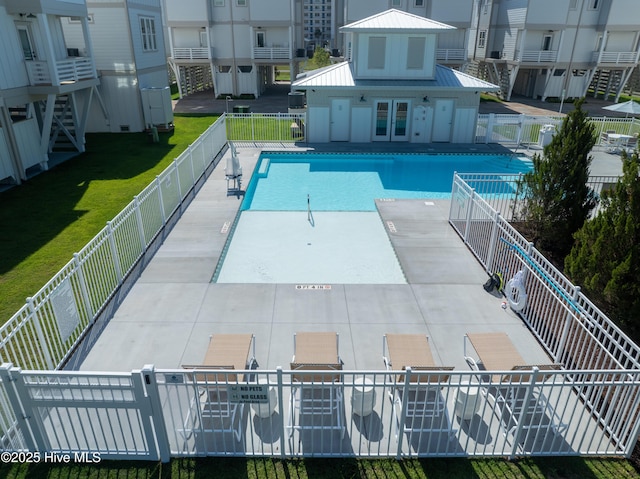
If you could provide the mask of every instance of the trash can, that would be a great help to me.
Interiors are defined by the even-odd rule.
[[[543,126],[540,130],[539,135],[539,146],[543,148],[550,143],[556,130],[554,125],[548,124]]]
[[[238,106],[233,106],[233,113],[250,113],[250,107],[247,105],[236,105]]]

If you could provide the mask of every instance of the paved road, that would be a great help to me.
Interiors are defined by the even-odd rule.
[[[257,99],[242,99],[228,100],[215,98],[212,90],[193,94],[174,102],[174,113],[198,113],[221,114],[228,109],[232,112],[234,106],[249,106],[251,112],[270,113],[287,112],[288,106],[288,94],[290,90],[290,83],[281,83],[271,87],[261,96]],[[514,114],[541,115],[557,116],[560,109],[560,103],[550,103],[523,97],[514,96],[510,102],[484,101],[480,102],[480,113]],[[612,104],[612,102],[588,97],[582,108],[588,111],[590,116],[624,117],[625,113],[619,113],[602,110],[603,107]],[[573,104],[565,103],[562,108],[563,114],[573,110]]]

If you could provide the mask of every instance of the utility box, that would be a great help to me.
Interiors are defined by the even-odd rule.
[[[544,148],[546,146],[550,143],[556,131],[555,125],[547,124],[542,127],[539,132],[539,146]]]
[[[170,129],[173,124],[173,115],[170,88],[168,86],[163,88],[145,88],[141,89],[141,94],[145,124],[147,128],[156,127]]]

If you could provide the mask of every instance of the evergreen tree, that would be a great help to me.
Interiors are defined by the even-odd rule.
[[[640,339],[640,181],[638,177],[640,163],[637,151],[630,156],[623,153],[623,174],[613,190],[603,193],[602,210],[596,217],[588,221],[575,235],[575,245],[565,262],[565,271],[573,282],[581,285],[585,294],[601,308],[604,312],[630,335],[636,339]]]
[[[536,154],[533,158],[533,170],[523,176],[524,203],[521,214],[537,248],[546,252],[554,259],[562,261],[571,249],[573,242],[573,235],[583,224],[596,204],[596,199],[593,192],[587,185],[592,158],[589,154],[596,141],[593,125],[588,121],[587,113],[582,108],[583,98],[575,103],[575,109],[566,116],[552,140],[543,150],[543,156]]]

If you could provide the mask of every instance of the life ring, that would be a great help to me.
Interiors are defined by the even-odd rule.
[[[510,306],[514,311],[519,312],[523,310],[526,306],[527,296],[525,288],[523,281],[519,278],[515,277],[508,281],[505,290],[505,295],[508,301]]]

